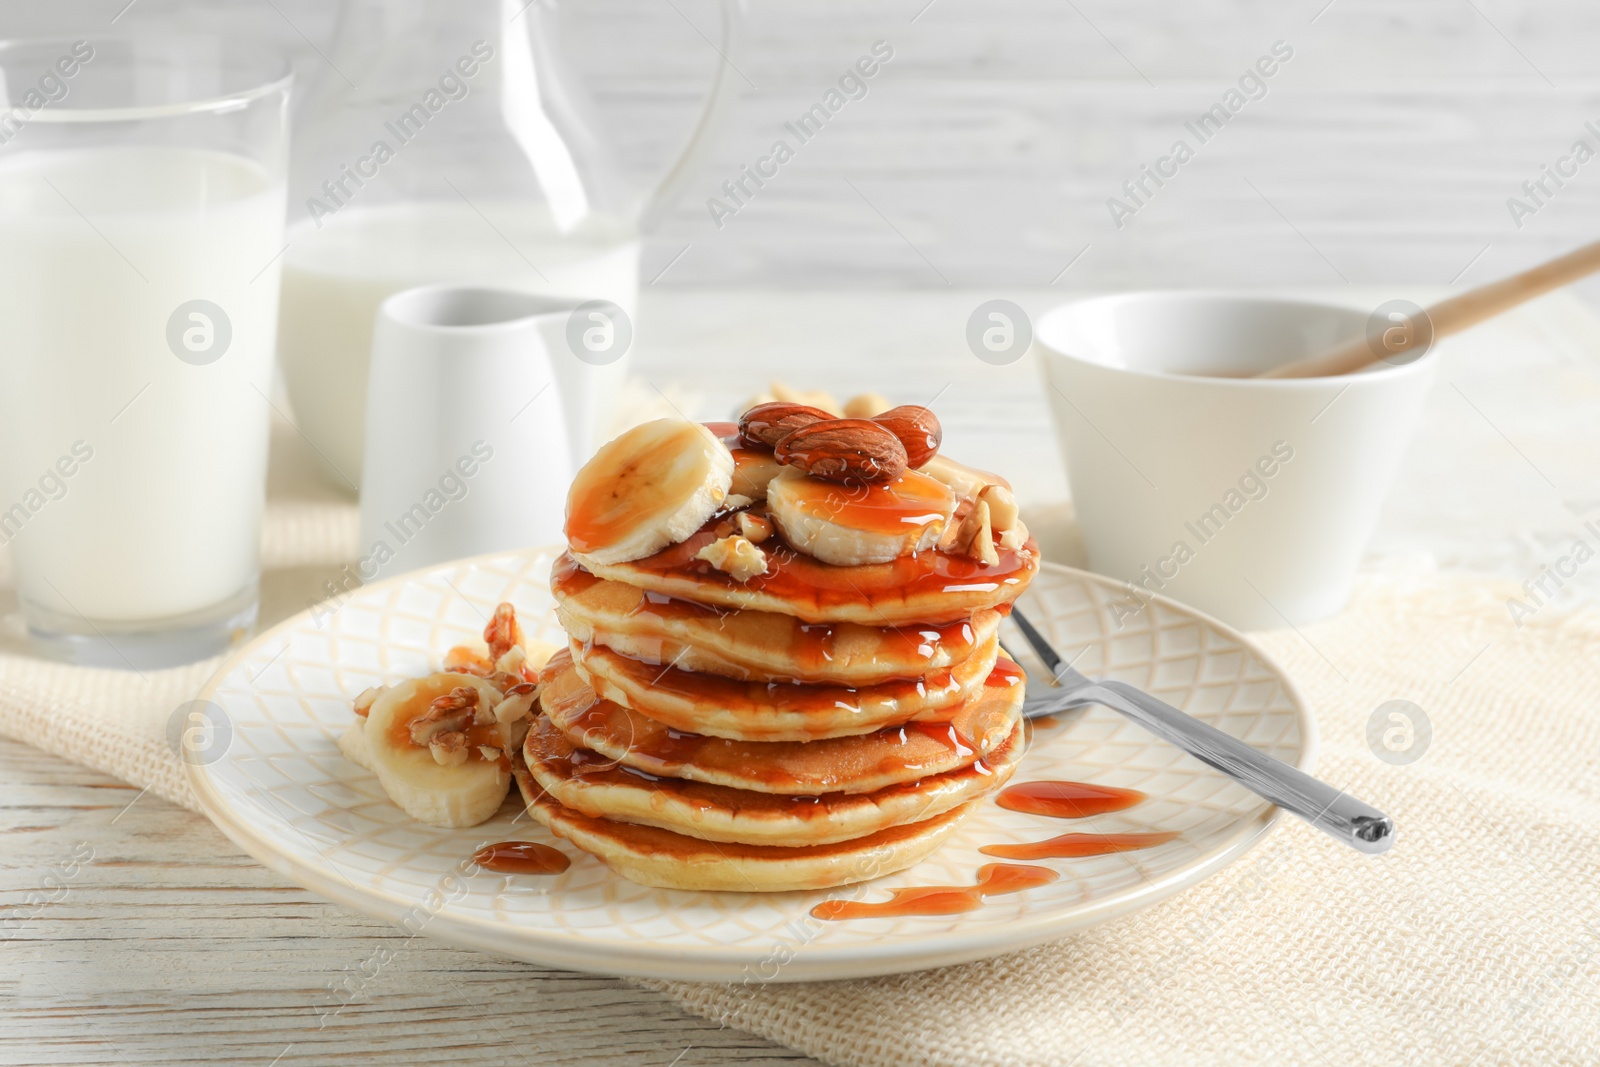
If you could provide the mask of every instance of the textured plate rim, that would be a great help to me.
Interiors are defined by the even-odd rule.
[[[1283,815],[1282,809],[1270,804],[1254,819],[1241,819],[1230,837],[1161,877],[1099,899],[1022,918],[1002,927],[943,933],[927,941],[801,947],[768,983],[865,978],[963,963],[1034,947],[1141,909],[1199,883],[1229,865],[1262,841]],[[527,962],[604,975],[675,980],[746,981],[771,951],[766,943],[718,948],[661,947],[634,940],[620,948],[575,934],[453,914],[446,908],[432,914],[424,931],[429,937],[454,946]],[[353,910],[396,925],[417,906],[416,900],[379,887],[359,887],[282,849],[273,837],[256,833],[239,818],[212,785],[207,764],[185,763],[186,775],[207,819],[247,854],[286,879]],[[1311,774],[1320,745],[1316,724],[1298,687],[1276,662],[1243,633],[1199,610],[1159,594],[1149,594],[1149,601],[1194,620],[1249,650],[1273,675],[1296,714],[1302,741],[1296,767]],[[245,661],[284,635],[304,625],[316,609],[310,607],[274,625],[232,653],[202,687],[195,699],[208,701]],[[558,553],[565,547],[547,546],[457,559],[362,586],[361,595],[392,589],[483,562]],[[1108,577],[1044,560],[1040,567],[1102,588],[1121,589],[1121,584]]]

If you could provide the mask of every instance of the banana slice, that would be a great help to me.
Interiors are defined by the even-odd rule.
[[[792,546],[826,563],[843,566],[883,563],[936,545],[949,522],[955,507],[955,494],[945,483],[913,470],[886,484],[842,484],[814,478],[788,466],[768,484],[767,507],[772,518]]]
[[[369,772],[377,773],[365,735],[366,719],[358,718],[350,722],[337,740],[338,747],[347,758]]]
[[[493,715],[502,693],[484,679],[460,673],[439,673],[404,682],[387,690],[372,703],[363,729],[366,766],[375,772],[389,798],[412,818],[435,827],[460,828],[479,824],[497,813],[506,796],[511,780],[509,757],[510,733]],[[417,743],[415,736],[429,734],[428,724],[414,728],[415,722],[429,713],[433,701],[466,686],[477,692],[476,706],[436,719],[433,745]],[[341,748],[359,763],[360,745],[341,743]]]
[[[731,494],[747,498],[751,502],[758,502],[765,499],[767,488],[773,478],[784,469],[769,449],[740,447],[731,451],[736,464],[729,489]]]
[[[566,533],[573,555],[583,564],[609,565],[644,558],[695,533],[726,501],[733,477],[734,459],[726,446],[706,426],[682,420],[664,419],[637,426],[603,446],[577,474],[567,499]]]

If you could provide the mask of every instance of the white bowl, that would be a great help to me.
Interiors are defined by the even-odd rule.
[[[1176,597],[1243,629],[1309,622],[1333,614],[1347,602],[1354,574],[1433,378],[1436,356],[1430,352],[1410,362],[1331,378],[1268,380],[1200,375],[1253,373],[1361,335],[1370,309],[1261,296],[1189,291],[1128,293],[1079,300],[1055,308],[1039,320],[1034,335],[1091,569],[1127,583],[1131,602],[1149,592]]]

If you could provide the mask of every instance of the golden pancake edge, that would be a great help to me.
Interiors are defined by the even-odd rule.
[[[911,721],[946,721],[994,671],[999,654],[998,638],[992,637],[968,657],[948,669],[913,680],[902,679],[861,687],[807,683],[747,681],[640,661],[601,644],[586,647],[573,638],[568,649],[580,676],[601,698],[626,706],[676,730],[747,741],[805,741],[860,734]]]
[[[552,575],[551,585],[561,626],[578,642],[601,644],[633,659],[748,680],[795,680],[850,685],[869,685],[899,679],[917,678],[965,660],[998,632],[999,612],[983,608],[946,623],[861,623],[807,624],[792,614],[754,610],[724,611],[652,592],[628,583],[595,578],[564,556]]]
[[[709,841],[796,846],[833,843],[866,836],[896,825],[922,821],[993,792],[1009,779],[1025,748],[1023,724],[1018,723],[1009,739],[981,760],[949,772],[924,777],[870,793],[831,793],[813,796],[779,795],[645,775],[576,746],[544,716],[529,731],[523,750],[525,764],[541,788],[559,804],[581,815],[650,826]]]
[[[680,733],[638,712],[597,696],[577,671],[567,651],[555,654],[546,668],[539,699],[542,712],[576,746],[655,777],[678,778],[758,792],[803,795],[837,792],[866,793],[969,765],[1005,743],[1019,721],[1024,689],[1020,673],[1005,675],[1005,685],[983,685],[944,723],[910,723],[865,734],[801,742],[755,742]]]

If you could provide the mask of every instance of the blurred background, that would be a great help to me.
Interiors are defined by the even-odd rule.
[[[1585,163],[1539,204],[1524,191],[1584,137],[1600,149],[1600,84],[1593,75],[1600,7],[1575,0],[1416,0],[1401,4],[1362,0],[1199,0],[1189,3],[1022,0],[756,0],[738,67],[743,97],[711,160],[644,247],[642,281],[660,286],[855,288],[1107,287],[1405,282],[1470,285],[1524,267],[1592,237],[1600,227],[1600,162]],[[686,135],[716,56],[716,6],[696,0],[586,0],[561,7],[628,172],[654,174]],[[755,196],[718,227],[706,205],[878,41],[893,48],[893,60]],[[140,0],[0,1],[7,35],[155,26],[179,13],[193,27],[208,5]],[[241,0],[209,7],[292,52],[303,77],[324,78],[336,6],[320,0]],[[1280,40],[1293,53],[1230,122],[1203,145],[1186,129]],[[1151,165],[1183,137],[1196,155],[1118,227],[1106,203]],[[1514,196],[1536,210],[1515,219],[1507,201]]]
[[[704,164],[642,245],[635,375],[617,406],[628,419],[675,412],[724,419],[777,378],[838,393],[879,392],[899,403],[937,399],[951,451],[982,467],[1006,470],[1042,528],[1056,528],[1054,558],[1082,562],[1063,502],[1069,492],[1032,358],[998,367],[973,359],[964,335],[971,312],[989,298],[1015,299],[1033,317],[1075,293],[1156,287],[1274,287],[1371,306],[1398,295],[1426,302],[1531,266],[1600,235],[1600,163],[1573,149],[1600,151],[1600,80],[1592,74],[1600,7],[1571,0],[1420,0],[1399,4],[1362,0],[1138,2],[1019,0],[755,0],[735,63],[739,100]],[[1595,347],[1520,318],[1452,361],[1460,386],[1436,388],[1369,549],[1368,566],[1407,571],[1443,566],[1522,580],[1572,537],[1573,518],[1598,507],[1590,467],[1596,373]],[[537,0],[570,44],[561,57],[592,91],[600,130],[620,174],[637,189],[652,185],[687,139],[720,56],[717,0]],[[220,29],[290,53],[297,69],[296,108],[345,75],[334,66],[337,5],[319,0],[58,0],[0,0],[5,36]],[[265,543],[282,543],[281,524],[308,515],[339,533],[340,554],[265,555],[267,568],[343,560],[354,548],[353,477],[331,476],[279,381]],[[891,58],[803,144],[792,126],[873,51]],[[782,139],[795,154],[740,203],[726,191]],[[1594,328],[1578,303],[1550,305],[1544,320],[1588,337]],[[290,188],[289,224],[305,222],[307,189]],[[461,124],[440,122],[427,137],[462,137]],[[1579,298],[1600,299],[1600,280],[1575,285]],[[521,0],[501,0],[503,18],[522,17]],[[1193,157],[1169,162],[1180,139]],[[1201,116],[1228,108],[1226,124]],[[297,590],[277,609],[306,602]]]

